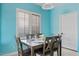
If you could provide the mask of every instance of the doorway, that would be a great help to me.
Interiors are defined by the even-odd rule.
[[[69,13],[63,14],[59,16],[59,32],[62,32],[63,33],[62,40],[62,47],[63,47],[74,50],[76,51],[77,49],[77,20],[78,16],[77,18],[78,14],[77,12],[71,12]]]

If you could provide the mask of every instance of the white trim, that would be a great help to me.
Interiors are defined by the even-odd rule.
[[[30,11],[18,8],[16,8],[16,11],[21,11],[27,13],[35,14],[40,16],[40,14],[35,12]]]

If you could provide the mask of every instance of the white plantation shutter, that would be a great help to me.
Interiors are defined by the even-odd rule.
[[[25,34],[29,34],[29,31],[30,27],[29,29],[30,24],[29,26],[30,22],[29,21],[29,16],[31,16],[27,13],[25,13],[25,21],[24,28],[25,26],[24,30],[25,28],[24,32],[25,30]]]
[[[33,34],[40,33],[39,28],[40,30],[40,26],[39,19],[40,21],[39,17],[40,19],[39,15],[32,14],[32,21],[31,19],[32,23],[31,22],[32,26],[32,32]]]
[[[24,13],[22,12],[18,12],[17,25],[17,30],[20,36],[23,35],[24,35]]]
[[[20,36],[28,34],[33,34],[40,33],[40,16],[36,14],[30,13],[32,12],[28,13],[30,12],[26,12],[22,10],[20,11],[18,11],[17,14],[17,25],[16,29],[17,27],[17,32],[18,32]]]

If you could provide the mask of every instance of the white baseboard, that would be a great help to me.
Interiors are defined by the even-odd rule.
[[[18,52],[14,52],[10,53],[1,55],[2,56],[18,56]]]

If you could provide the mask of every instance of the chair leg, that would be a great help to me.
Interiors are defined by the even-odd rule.
[[[45,56],[45,52],[43,52],[43,56]]]
[[[57,56],[60,56],[59,51],[57,48]]]
[[[60,40],[59,51],[59,56],[61,56],[62,50],[61,52],[62,48],[61,46],[61,42]]]
[[[51,51],[50,54],[50,56],[54,56],[54,51]]]
[[[60,43],[57,49],[57,55],[60,56],[61,56],[61,52],[62,54],[61,49],[62,49],[61,45],[61,41],[58,43]]]
[[[21,54],[18,50],[18,56],[21,56]]]
[[[60,40],[59,51],[59,56],[61,56],[62,50],[61,52],[62,47],[61,46],[61,42]]]
[[[57,49],[57,56],[61,56],[61,47]]]

